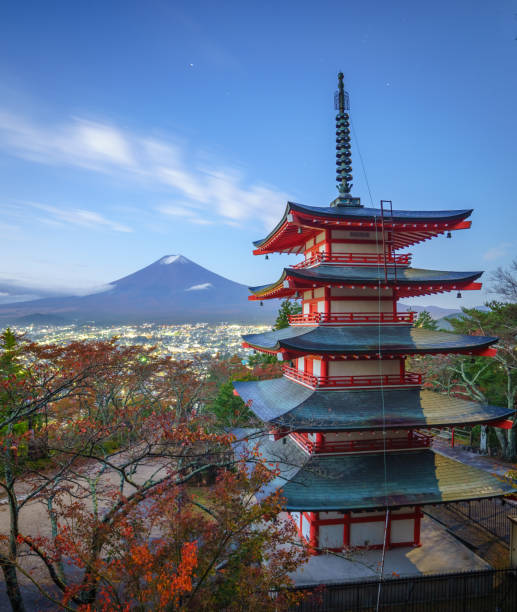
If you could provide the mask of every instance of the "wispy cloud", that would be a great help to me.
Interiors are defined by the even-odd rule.
[[[179,200],[157,208],[163,215],[181,218],[194,223],[209,223],[214,216],[232,225],[260,221],[267,227],[271,227],[282,212],[289,195],[279,189],[247,180],[243,173],[227,164],[199,162],[199,156],[188,154],[184,147],[174,143],[138,135],[109,124],[75,119],[59,124],[43,127],[15,114],[0,110],[0,147],[11,154],[38,163],[75,166],[98,172],[129,176],[146,181],[149,189],[154,189],[157,183],[170,189],[170,198]],[[62,221],[87,225],[110,225],[114,230],[116,225],[100,216],[96,219],[89,217],[88,211],[74,210]],[[129,231],[123,225],[115,231]]]
[[[118,232],[132,232],[133,230],[127,226],[111,220],[96,212],[82,209],[62,209],[44,204],[31,202],[27,205],[50,214],[50,218],[39,220],[51,224],[66,224],[95,229],[107,229]]]
[[[36,299],[60,296],[84,296],[108,291],[112,289],[114,285],[108,284],[99,285],[89,284],[88,286],[76,287],[58,281],[50,282],[21,275],[17,275],[17,278],[6,277],[0,274],[0,304],[5,304]]]
[[[79,119],[75,119],[67,123],[45,127],[39,126],[15,114],[0,110],[0,146],[24,158],[41,163],[79,166],[100,171],[109,169],[109,166],[130,168],[135,166],[131,146],[121,131],[112,126]]]
[[[483,255],[483,259],[486,261],[495,261],[508,254],[509,250],[516,246],[511,243],[505,242],[498,245],[487,250]]]
[[[211,225],[213,222],[200,214],[198,210],[185,206],[173,204],[165,204],[157,207],[157,210],[161,213],[168,216],[180,218],[192,223],[200,225]]]

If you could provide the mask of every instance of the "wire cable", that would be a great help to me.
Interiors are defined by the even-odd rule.
[[[381,332],[382,328],[381,317],[382,308],[381,289],[381,266],[380,259],[378,256],[377,261],[378,282],[377,286],[378,292],[378,312],[379,316],[378,325],[378,359],[380,380],[382,425],[383,447],[384,487],[384,497],[386,513],[381,561],[376,607],[376,612],[379,612],[380,601],[384,571],[384,567],[389,519],[387,473],[387,452],[386,429],[385,403],[382,364],[382,337]],[[379,246],[378,217],[374,214],[376,249],[379,256]],[[383,248],[384,268],[386,265],[386,255]],[[382,231],[385,231],[382,217]],[[381,203],[381,215],[384,217]]]

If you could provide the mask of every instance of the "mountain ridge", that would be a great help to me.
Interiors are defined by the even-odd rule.
[[[98,323],[127,323],[148,321],[177,323],[190,322],[271,322],[279,306],[266,301],[262,307],[256,302],[248,301],[248,288],[202,267],[181,254],[164,256],[147,266],[112,282],[102,291],[80,296],[58,296],[0,305],[0,322],[16,323],[17,319],[35,316],[54,315],[73,322],[92,320]]]

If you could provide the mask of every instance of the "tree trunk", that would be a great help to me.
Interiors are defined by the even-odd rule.
[[[517,428],[514,422],[512,429],[508,430],[508,446],[507,451],[508,459],[514,461],[517,455]]]
[[[20,589],[15,566],[7,559],[2,557],[0,561],[5,580],[7,593],[13,612],[25,612],[25,608]]]
[[[508,458],[508,452],[509,448],[508,441],[506,434],[506,430],[496,427],[498,428],[494,428],[498,441],[501,447],[502,455],[504,458]]]
[[[9,511],[9,534],[7,540],[7,551],[6,555],[0,555],[0,563],[5,577],[7,594],[9,598],[13,611],[20,612],[24,612],[25,610],[17,576],[16,565],[18,554],[18,544],[17,540],[19,533],[18,519],[19,519],[18,513],[19,509],[15,489],[14,491],[15,480],[13,467],[15,464],[15,459],[16,455],[13,455],[11,433],[12,435],[12,423],[7,427],[7,435],[4,440],[5,450],[2,458],[4,463],[3,468],[5,480],[3,485],[7,494],[7,498]]]
[[[487,454],[488,450],[488,437],[487,432],[489,427],[485,425],[481,425],[480,428],[480,452],[484,454]]]

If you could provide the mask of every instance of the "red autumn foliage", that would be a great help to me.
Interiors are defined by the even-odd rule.
[[[265,466],[256,452],[241,460],[232,451],[233,436],[218,429],[205,404],[211,392],[196,362],[175,362],[138,347],[120,347],[114,342],[75,343],[66,347],[40,347],[20,341],[0,355],[1,375],[4,403],[3,458],[8,476],[0,484],[9,496],[10,522],[2,527],[0,559],[13,609],[22,609],[23,597],[17,578],[19,572],[29,575],[21,558],[28,553],[40,561],[40,574],[32,578],[46,592],[50,584],[59,590],[60,607],[83,610],[126,610],[138,608],[198,610],[285,609],[293,599],[288,575],[305,559],[305,549],[286,545],[296,537],[290,523],[280,520],[281,499],[278,493],[261,498],[260,493],[277,474],[273,466]],[[40,501],[38,525],[46,524],[43,534],[19,529],[19,517],[34,511]],[[29,442],[41,451],[42,465],[33,463]],[[214,484],[198,487],[199,477]],[[270,598],[270,589],[279,589],[275,599]]]

